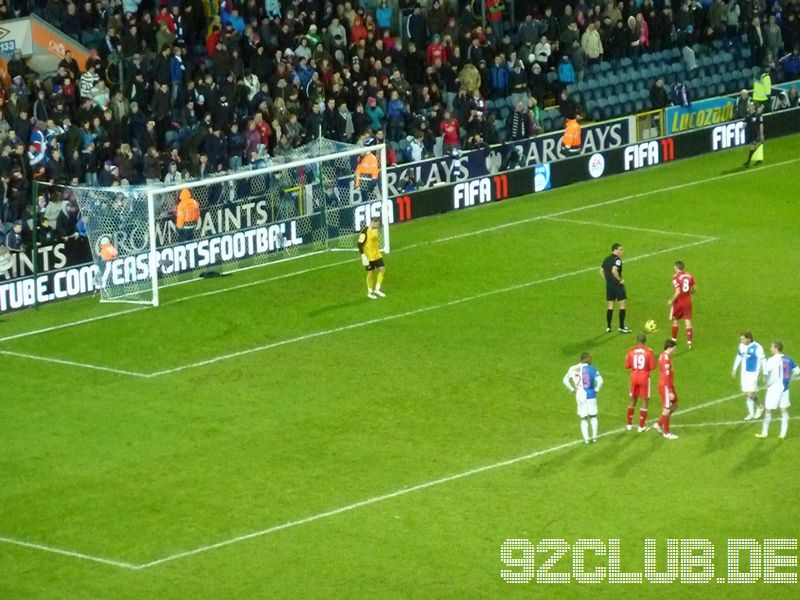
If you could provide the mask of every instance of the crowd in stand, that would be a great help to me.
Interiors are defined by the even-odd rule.
[[[0,93],[0,221],[30,226],[38,209],[38,223],[63,221],[54,238],[80,234],[74,210],[66,220],[68,204],[45,196],[33,210],[29,193],[33,179],[60,184],[117,185],[180,181],[246,166],[268,155],[280,156],[320,135],[347,143],[362,143],[369,138],[393,143],[389,162],[420,160],[439,150],[477,148],[500,141],[487,101],[505,99],[511,108],[505,128],[508,139],[520,139],[541,133],[541,108],[556,102],[565,118],[581,112],[563,89],[584,79],[587,65],[604,60],[637,59],[642,53],[718,40],[737,46],[745,34],[755,65],[773,59],[790,77],[800,76],[799,32],[800,0],[625,0],[523,1],[485,0],[486,24],[482,22],[483,4],[454,0],[174,0],[99,0],[95,1],[31,0],[0,3],[0,19],[26,15],[29,9],[92,49],[88,62],[79,65],[68,52],[55,75],[41,78],[18,53],[7,63],[11,84]],[[19,232],[7,245],[20,250],[24,235]]]

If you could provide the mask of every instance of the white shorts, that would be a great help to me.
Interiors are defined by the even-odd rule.
[[[758,372],[753,372],[741,371],[741,389],[743,393],[753,393],[757,391],[758,387]]]
[[[782,385],[777,386],[772,386],[767,388],[765,403],[765,408],[768,410],[773,410],[787,408],[790,406],[789,395],[788,390],[784,390]]]
[[[597,415],[597,398],[587,398],[585,399],[577,399],[577,413],[580,418],[584,418]]]

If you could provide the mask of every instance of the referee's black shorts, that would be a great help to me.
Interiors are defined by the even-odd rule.
[[[627,297],[626,292],[625,285],[617,282],[612,282],[606,281],[607,285],[606,286],[607,290],[606,294],[607,298],[607,301],[619,301],[626,300]]]

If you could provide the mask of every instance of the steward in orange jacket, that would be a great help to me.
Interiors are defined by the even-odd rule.
[[[183,188],[179,195],[179,202],[176,209],[176,225],[178,232],[179,241],[186,241],[193,238],[196,230],[200,224],[200,210],[198,202],[192,197],[188,188]]]
[[[576,118],[567,119],[565,132],[562,140],[562,145],[568,153],[579,153],[581,146],[581,128]]]

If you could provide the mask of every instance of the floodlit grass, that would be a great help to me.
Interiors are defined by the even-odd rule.
[[[745,150],[731,151],[394,227],[385,285],[387,300],[368,301],[357,255],[333,253],[164,290],[162,306],[0,342],[0,350],[81,363],[79,367],[10,355],[0,356],[6,386],[1,411],[0,542],[0,598],[491,597],[523,592],[501,579],[500,547],[506,538],[621,539],[623,570],[643,571],[643,539],[657,538],[662,568],[667,538],[707,538],[717,545],[716,575],[725,576],[727,538],[798,538],[800,421],[792,421],[788,439],[779,443],[774,420],[769,440],[757,440],[753,423],[687,427],[741,419],[746,411],[730,372],[740,329],[751,329],[762,344],[782,338],[788,354],[800,360],[800,261],[797,211],[798,169],[797,155],[798,137],[770,141],[765,166],[739,172]],[[599,402],[601,432],[617,431],[624,423],[628,378],[622,363],[633,336],[605,333],[605,290],[596,269],[615,241],[625,244],[630,324],[636,330],[652,317],[662,327],[649,341],[658,350],[668,335],[667,309],[673,260],[682,259],[697,279],[694,351],[686,351],[683,330],[674,363],[681,410],[674,419],[677,442],[665,442],[653,433],[609,433],[596,445],[570,444],[580,437],[573,399],[560,384],[565,370],[587,349],[606,380]],[[788,597],[797,593],[794,585],[617,586],[613,584],[541,586],[531,583],[541,597],[592,595],[611,598],[647,595]],[[5,316],[0,338],[132,309],[87,298]],[[9,539],[77,553],[84,558],[13,544]],[[570,554],[552,570],[570,571]],[[647,195],[611,204],[612,199],[650,191]],[[608,563],[589,554],[588,568]],[[533,455],[504,467],[500,461]],[[138,374],[92,370],[88,365]]]

